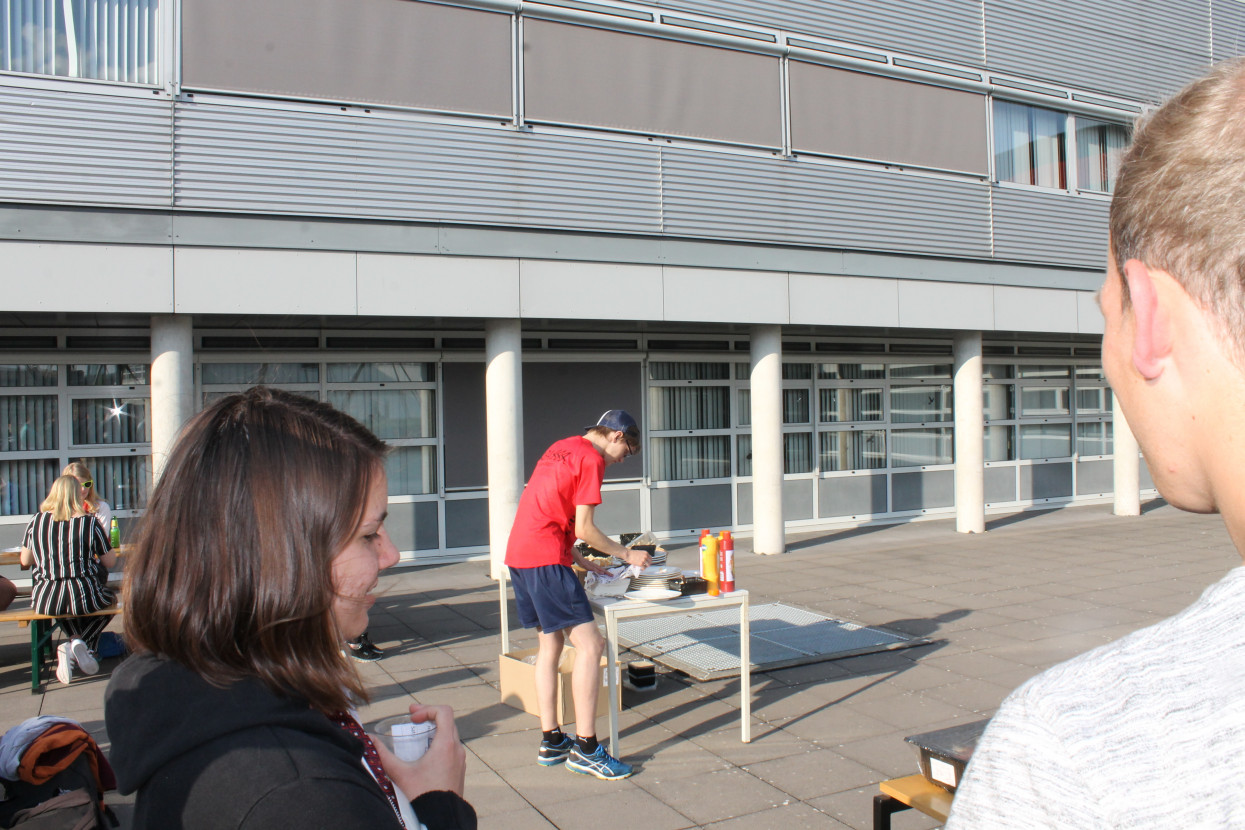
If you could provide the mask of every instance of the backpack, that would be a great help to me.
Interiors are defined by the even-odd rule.
[[[118,827],[119,823],[113,811],[96,797],[99,790],[98,782],[86,754],[82,753],[68,766],[43,784],[36,785],[20,780],[0,779],[6,797],[0,803],[0,827],[15,830],[101,830]]]

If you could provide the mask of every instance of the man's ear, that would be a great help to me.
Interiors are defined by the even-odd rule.
[[[1127,285],[1134,319],[1133,362],[1139,373],[1147,380],[1154,380],[1162,373],[1164,361],[1171,351],[1170,321],[1166,310],[1161,305],[1153,271],[1140,260],[1132,259],[1124,263],[1123,278]]]

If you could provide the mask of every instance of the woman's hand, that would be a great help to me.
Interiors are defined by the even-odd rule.
[[[426,753],[418,761],[408,762],[400,760],[380,741],[374,741],[385,772],[411,801],[424,793],[434,791],[450,791],[463,797],[466,768],[466,751],[459,738],[451,707],[411,704],[410,709],[412,722],[435,722],[436,731]]]

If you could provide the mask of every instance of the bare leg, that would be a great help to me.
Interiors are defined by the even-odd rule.
[[[558,728],[557,685],[557,670],[563,647],[565,636],[563,631],[550,633],[538,632],[539,649],[535,666],[535,681],[542,731],[551,731]]]
[[[604,650],[605,642],[595,622],[591,621],[577,625],[570,630],[570,639],[576,651],[576,658],[572,675],[572,691],[576,717],[576,734],[582,738],[596,737],[595,724],[598,700],[601,684],[601,673],[600,660]]]

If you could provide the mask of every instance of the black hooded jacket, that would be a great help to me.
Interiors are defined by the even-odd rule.
[[[274,695],[257,680],[246,680],[218,689],[173,661],[143,654],[129,659],[115,670],[105,698],[105,717],[111,745],[109,756],[122,793],[138,792],[133,823],[134,830],[249,830],[331,828],[338,830],[396,830],[400,824],[388,800],[362,764],[363,744],[304,702]],[[450,792],[425,793],[411,803],[428,830],[471,830],[477,826],[474,811],[462,798]]]

